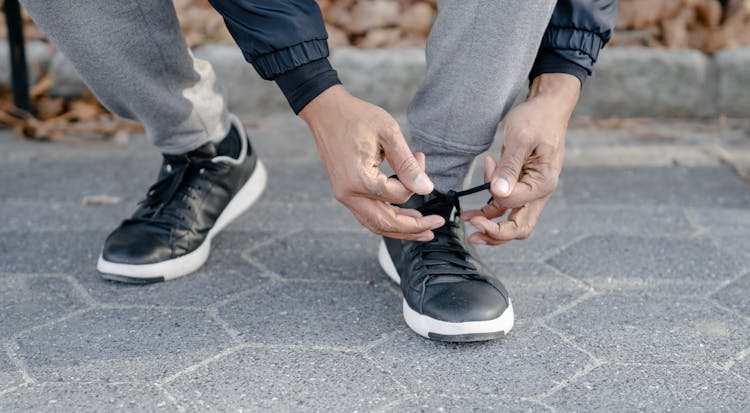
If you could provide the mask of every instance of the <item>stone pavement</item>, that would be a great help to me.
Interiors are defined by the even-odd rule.
[[[126,146],[103,145],[81,146],[24,142],[3,131],[0,139],[0,411],[430,411],[630,411],[634,410],[715,411],[750,411],[750,183],[740,178],[730,158],[750,159],[750,129],[746,123],[720,128],[714,123],[664,121],[660,123],[621,122],[613,128],[579,123],[570,133],[567,164],[559,188],[531,239],[480,250],[511,291],[517,313],[517,326],[503,341],[458,345],[426,341],[412,333],[402,321],[399,290],[389,282],[376,263],[377,238],[364,230],[333,199],[313,144],[300,121],[286,116],[263,119],[250,131],[270,172],[269,188],[256,206],[216,240],[211,259],[198,273],[179,280],[151,286],[130,286],[100,280],[94,268],[102,241],[151,184],[160,159],[139,136]],[[123,199],[113,205],[83,206],[83,197],[109,194]],[[469,200],[476,205],[484,195]]]

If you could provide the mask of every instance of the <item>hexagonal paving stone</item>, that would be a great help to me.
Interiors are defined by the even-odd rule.
[[[713,298],[725,306],[734,309],[750,318],[750,301],[749,297],[750,291],[750,271],[747,274],[731,283],[717,292],[713,294]]]
[[[739,262],[745,266],[745,268],[750,268],[750,235],[750,230],[745,235],[735,235],[723,236],[719,235],[715,236],[710,236],[716,244],[721,252],[732,258],[736,261]]]
[[[11,273],[74,273],[84,268],[95,268],[98,257],[108,232],[91,231],[81,232],[22,232],[4,233],[0,240],[0,272]],[[116,226],[114,222],[111,230]]]
[[[23,381],[20,373],[15,365],[6,353],[4,347],[0,345],[0,392],[22,383]]]
[[[732,369],[737,372],[748,380],[750,380],[750,357],[744,356],[746,357],[734,365]]]
[[[206,263],[196,272],[172,281],[146,285],[134,285],[104,280],[94,268],[83,268],[74,275],[93,298],[103,303],[136,304],[144,304],[158,306],[186,306],[205,307],[239,291],[254,288],[268,281],[257,268],[243,259],[242,253],[268,237],[269,233],[257,232],[240,232],[230,231],[219,234],[213,241],[211,255]]]
[[[368,232],[365,228],[357,222],[351,213],[342,205],[332,200],[327,202],[297,202],[274,201],[262,198],[248,211],[232,223],[232,230],[253,231],[259,230],[272,232],[278,234],[300,231],[353,231]]]
[[[710,300],[693,297],[684,297],[603,295],[588,299],[552,320],[551,324],[572,337],[578,343],[596,355],[610,361],[668,363],[722,363],[750,345],[750,323],[734,314],[716,307]]]
[[[88,157],[88,151],[80,151],[78,156],[56,159],[47,159],[38,167],[30,168],[28,162],[22,165],[8,164],[0,164],[0,174],[3,178],[3,184],[0,188],[0,199],[8,199],[69,202],[80,202],[85,196],[103,194],[124,197],[131,203],[144,196],[147,190],[156,180],[161,161],[154,156],[145,156],[124,157],[120,156]]]
[[[271,270],[287,279],[340,280],[385,280],[385,275],[377,262],[377,254],[380,238],[368,233],[319,232],[305,231],[281,239],[252,251],[251,255],[255,257]]]
[[[535,319],[543,317],[574,300],[586,292],[573,281],[546,265],[533,263],[498,263],[490,259],[485,262],[499,278],[509,291],[517,320]]]
[[[176,407],[165,399],[159,390],[151,385],[91,383],[42,383],[23,387],[6,395],[0,396],[0,411],[13,412],[70,412],[120,411],[127,412],[168,412],[177,411]]]
[[[379,285],[331,283],[323,282],[284,282],[265,286],[220,308],[219,315],[241,333],[242,337],[249,342],[276,344],[326,345],[348,347],[358,347],[378,339],[383,335],[403,327],[401,300]]]
[[[565,184],[565,198],[570,204],[626,204],[638,206],[651,205],[672,205],[686,207],[745,207],[750,204],[750,184],[740,178],[730,166],[707,167],[654,167],[620,168],[596,167],[587,168],[575,167],[565,168],[561,176]]]
[[[288,202],[304,202],[329,203],[333,197],[325,170],[320,162],[315,163],[275,164],[266,164],[268,171],[268,186],[263,196],[266,200]]]
[[[10,337],[24,330],[58,318],[87,306],[68,281],[57,277],[47,276],[5,276],[0,278],[0,302],[2,306],[0,313],[0,340]]]
[[[677,235],[689,235],[697,231],[690,224],[681,207],[657,206],[647,208],[649,213],[644,213],[643,208],[637,207],[614,207],[609,205],[599,206],[582,206],[574,205],[565,207],[546,208],[541,219],[544,224],[554,228],[561,232],[584,233],[595,235],[602,234],[636,234],[644,236]]]
[[[272,411],[277,412],[302,411],[374,411],[391,401],[403,397],[403,390],[386,374],[360,355],[321,350],[257,348],[247,348],[210,363],[184,375],[168,385],[169,390],[188,411]]]
[[[638,411],[728,411],[742,412],[750,410],[750,399],[746,398],[750,391],[750,384],[729,373],[717,369],[676,366],[637,366],[605,365],[596,369],[550,397],[544,402],[563,411],[600,411],[615,412]]]
[[[657,238],[634,236],[610,235],[589,237],[569,247],[549,260],[551,264],[567,274],[591,283],[595,288],[605,290],[638,291],[644,290],[678,294],[696,294],[701,295],[714,288],[722,281],[736,276],[742,268],[741,264],[719,251],[709,240],[701,239]]]
[[[490,398],[478,398],[474,397],[458,398],[454,398],[437,395],[426,395],[416,399],[410,400],[397,405],[388,410],[390,412],[418,412],[422,413],[445,412],[459,412],[463,411],[480,412],[530,412],[549,411],[549,409],[540,404],[519,399],[509,400]]]
[[[688,210],[691,218],[696,224],[710,234],[733,236],[746,236],[750,231],[750,209],[746,208],[734,208],[730,209],[718,208],[695,208]]]
[[[371,350],[372,357],[398,380],[418,394],[424,393],[481,398],[488,395],[511,398],[526,397],[542,393],[591,363],[589,357],[565,343],[559,336],[542,327],[521,323],[504,339],[479,343],[452,344],[429,341],[410,331],[402,333]]]
[[[52,202],[45,200],[25,200],[9,199],[0,201],[0,216],[14,218],[5,220],[0,232],[13,232],[18,233],[54,231],[106,231],[113,228],[124,218],[132,214],[134,207],[134,202],[123,201],[114,205],[100,205],[82,206],[81,200],[64,202]]]
[[[227,334],[203,312],[132,309],[96,309],[20,336],[17,340],[19,357],[24,359],[32,377],[42,381],[107,381],[154,380],[173,373],[219,352],[233,344]]]

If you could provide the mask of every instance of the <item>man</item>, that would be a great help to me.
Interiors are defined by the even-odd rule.
[[[528,237],[555,186],[561,169],[567,123],[578,98],[581,83],[590,75],[600,49],[609,39],[616,12],[615,0],[460,1],[442,0],[427,46],[427,74],[407,112],[414,146],[409,149],[396,122],[388,113],[347,93],[328,61],[327,36],[318,5],[312,0],[212,0],[247,59],[263,78],[276,81],[294,110],[310,126],[337,200],[343,203],[365,227],[384,237],[378,257],[386,273],[402,286],[406,324],[422,336],[444,341],[477,341],[502,336],[513,327],[513,309],[505,287],[478,260],[470,243],[498,244]],[[211,239],[256,200],[265,187],[266,173],[239,121],[227,111],[223,97],[217,93],[211,65],[192,56],[180,32],[173,7],[168,0],[99,1],[85,0],[24,0],[28,13],[71,61],[103,104],[117,115],[142,121],[151,142],[164,154],[159,177],[131,218],[124,221],[107,239],[97,266],[106,279],[140,283],[173,279],[197,270],[208,258]],[[497,126],[502,119],[504,143],[499,163],[487,158],[484,173],[494,200],[480,210],[460,213],[459,192],[475,156],[489,148]],[[527,100],[511,111],[510,107],[528,75],[532,85]],[[398,176],[389,179],[378,168],[385,158]],[[462,222],[468,221],[479,230],[467,239]],[[493,222],[509,211],[506,221]]]

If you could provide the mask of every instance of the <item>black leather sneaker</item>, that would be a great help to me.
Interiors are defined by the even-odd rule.
[[[220,143],[208,143],[183,155],[163,155],[163,163],[157,181],[148,191],[147,195],[131,218],[126,220],[107,237],[97,268],[105,279],[131,283],[153,283],[176,278],[191,273],[204,264],[209,255],[212,238],[254,203],[264,190],[267,178],[265,169],[252,148],[244,128],[239,120],[232,115],[230,132]]]
[[[487,184],[457,193],[452,191],[446,194],[435,192],[427,196],[415,195],[402,207],[418,209],[424,215],[439,214],[447,220],[443,227],[434,230],[435,238],[430,242],[406,241],[384,237],[379,249],[379,261],[382,268],[391,279],[400,285],[404,296],[403,307],[404,318],[409,327],[421,336],[435,340],[457,342],[481,341],[502,337],[512,329],[514,322],[513,308],[506,289],[502,284],[478,259],[475,249],[467,242],[464,223],[459,219],[460,211],[459,197],[488,188]]]

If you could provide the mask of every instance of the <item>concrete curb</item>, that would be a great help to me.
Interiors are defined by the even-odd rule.
[[[694,50],[668,50],[649,48],[621,47],[605,49],[602,53],[595,73],[584,86],[576,114],[596,118],[619,117],[712,117],[721,114],[736,117],[750,117],[750,48],[726,49],[711,57]],[[425,66],[424,51],[420,49],[368,49],[342,48],[334,51],[331,60],[347,88],[354,94],[394,112],[404,112],[420,81]],[[289,109],[283,96],[274,84],[260,79],[235,46],[231,45],[210,44],[196,48],[193,53],[199,58],[210,61],[214,65],[220,84],[224,89],[231,109],[238,113],[260,116]],[[84,86],[69,61],[42,42],[30,42],[28,52],[33,82],[44,70],[51,70],[54,84],[51,92],[65,96],[74,96],[82,93]],[[0,44],[0,84],[8,85],[8,49],[6,44]]]

